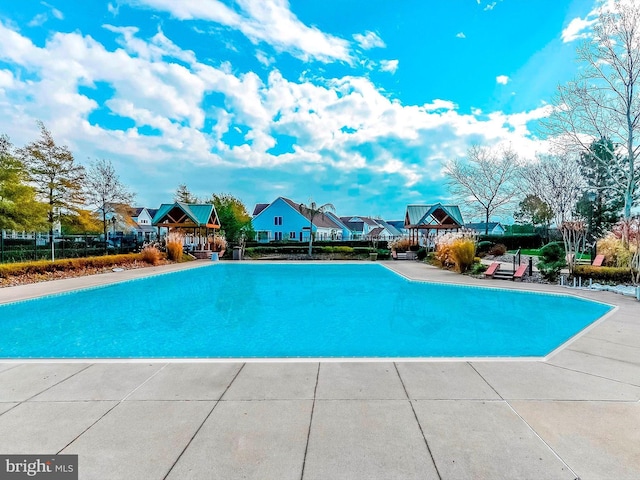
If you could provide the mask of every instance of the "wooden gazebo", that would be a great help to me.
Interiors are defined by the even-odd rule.
[[[194,255],[205,258],[210,252],[214,241],[210,240],[210,236],[215,237],[215,232],[220,229],[220,224],[216,210],[213,204],[189,204],[180,202],[176,202],[172,204],[162,204],[153,218],[152,225],[158,228],[158,235],[160,238],[160,228],[167,228],[169,231],[176,230],[183,232],[185,236],[184,242],[186,247],[193,251]]]
[[[432,238],[440,234],[459,231],[463,226],[464,222],[459,207],[455,205],[443,205],[440,203],[429,205],[407,205],[404,223],[405,228],[409,231],[409,237],[412,244],[418,244],[421,236],[428,238]]]

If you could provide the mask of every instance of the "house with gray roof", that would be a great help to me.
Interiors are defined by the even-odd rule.
[[[342,240],[346,228],[332,212],[315,215],[311,221],[310,212],[301,204],[284,197],[279,197],[269,204],[257,204],[254,210],[254,215],[252,221],[253,227],[256,232],[256,240],[260,242],[282,241],[284,240],[305,242],[309,241],[309,235],[313,234],[315,240]]]
[[[480,235],[488,234],[489,235],[504,235],[506,231],[500,222],[475,222],[473,223],[468,223],[464,224],[464,228],[471,230]]]

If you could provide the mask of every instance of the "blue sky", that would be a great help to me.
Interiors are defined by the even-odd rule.
[[[557,85],[571,79],[576,74],[575,49],[587,33],[601,0],[447,0],[321,0],[123,0],[79,2],[75,0],[0,0],[0,133],[6,133],[18,147],[39,137],[35,120],[43,120],[59,144],[67,144],[81,164],[99,158],[111,159],[122,179],[136,194],[136,206],[156,207],[170,200],[181,182],[199,197],[224,192],[238,196],[251,211],[255,204],[286,196],[298,202],[334,203],[340,215],[379,215],[391,220],[402,218],[406,204],[451,200],[442,175],[443,162],[464,155],[470,144],[509,145],[527,159],[548,148],[535,127],[547,114]]]

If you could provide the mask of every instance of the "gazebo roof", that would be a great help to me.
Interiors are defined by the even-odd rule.
[[[405,228],[416,228],[461,227],[464,223],[459,207],[456,205],[442,205],[440,202],[432,205],[408,205],[405,217]]]
[[[172,204],[162,204],[154,216],[152,222],[153,226],[192,228],[204,227],[209,228],[220,228],[220,223],[215,208],[213,204],[189,204],[180,202],[176,202]]]

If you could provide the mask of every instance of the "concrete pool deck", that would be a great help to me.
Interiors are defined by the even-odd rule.
[[[612,314],[543,361],[451,361],[405,362],[323,361],[180,363],[159,361],[139,362],[0,362],[0,454],[79,454],[79,479],[187,479],[191,478],[320,479],[640,479],[640,301],[608,292],[570,290],[554,286],[475,279],[443,271],[415,262],[386,262],[387,266],[408,277],[419,280],[571,294],[618,306]],[[0,303],[202,265],[204,261],[181,265],[135,270],[0,289]]]

